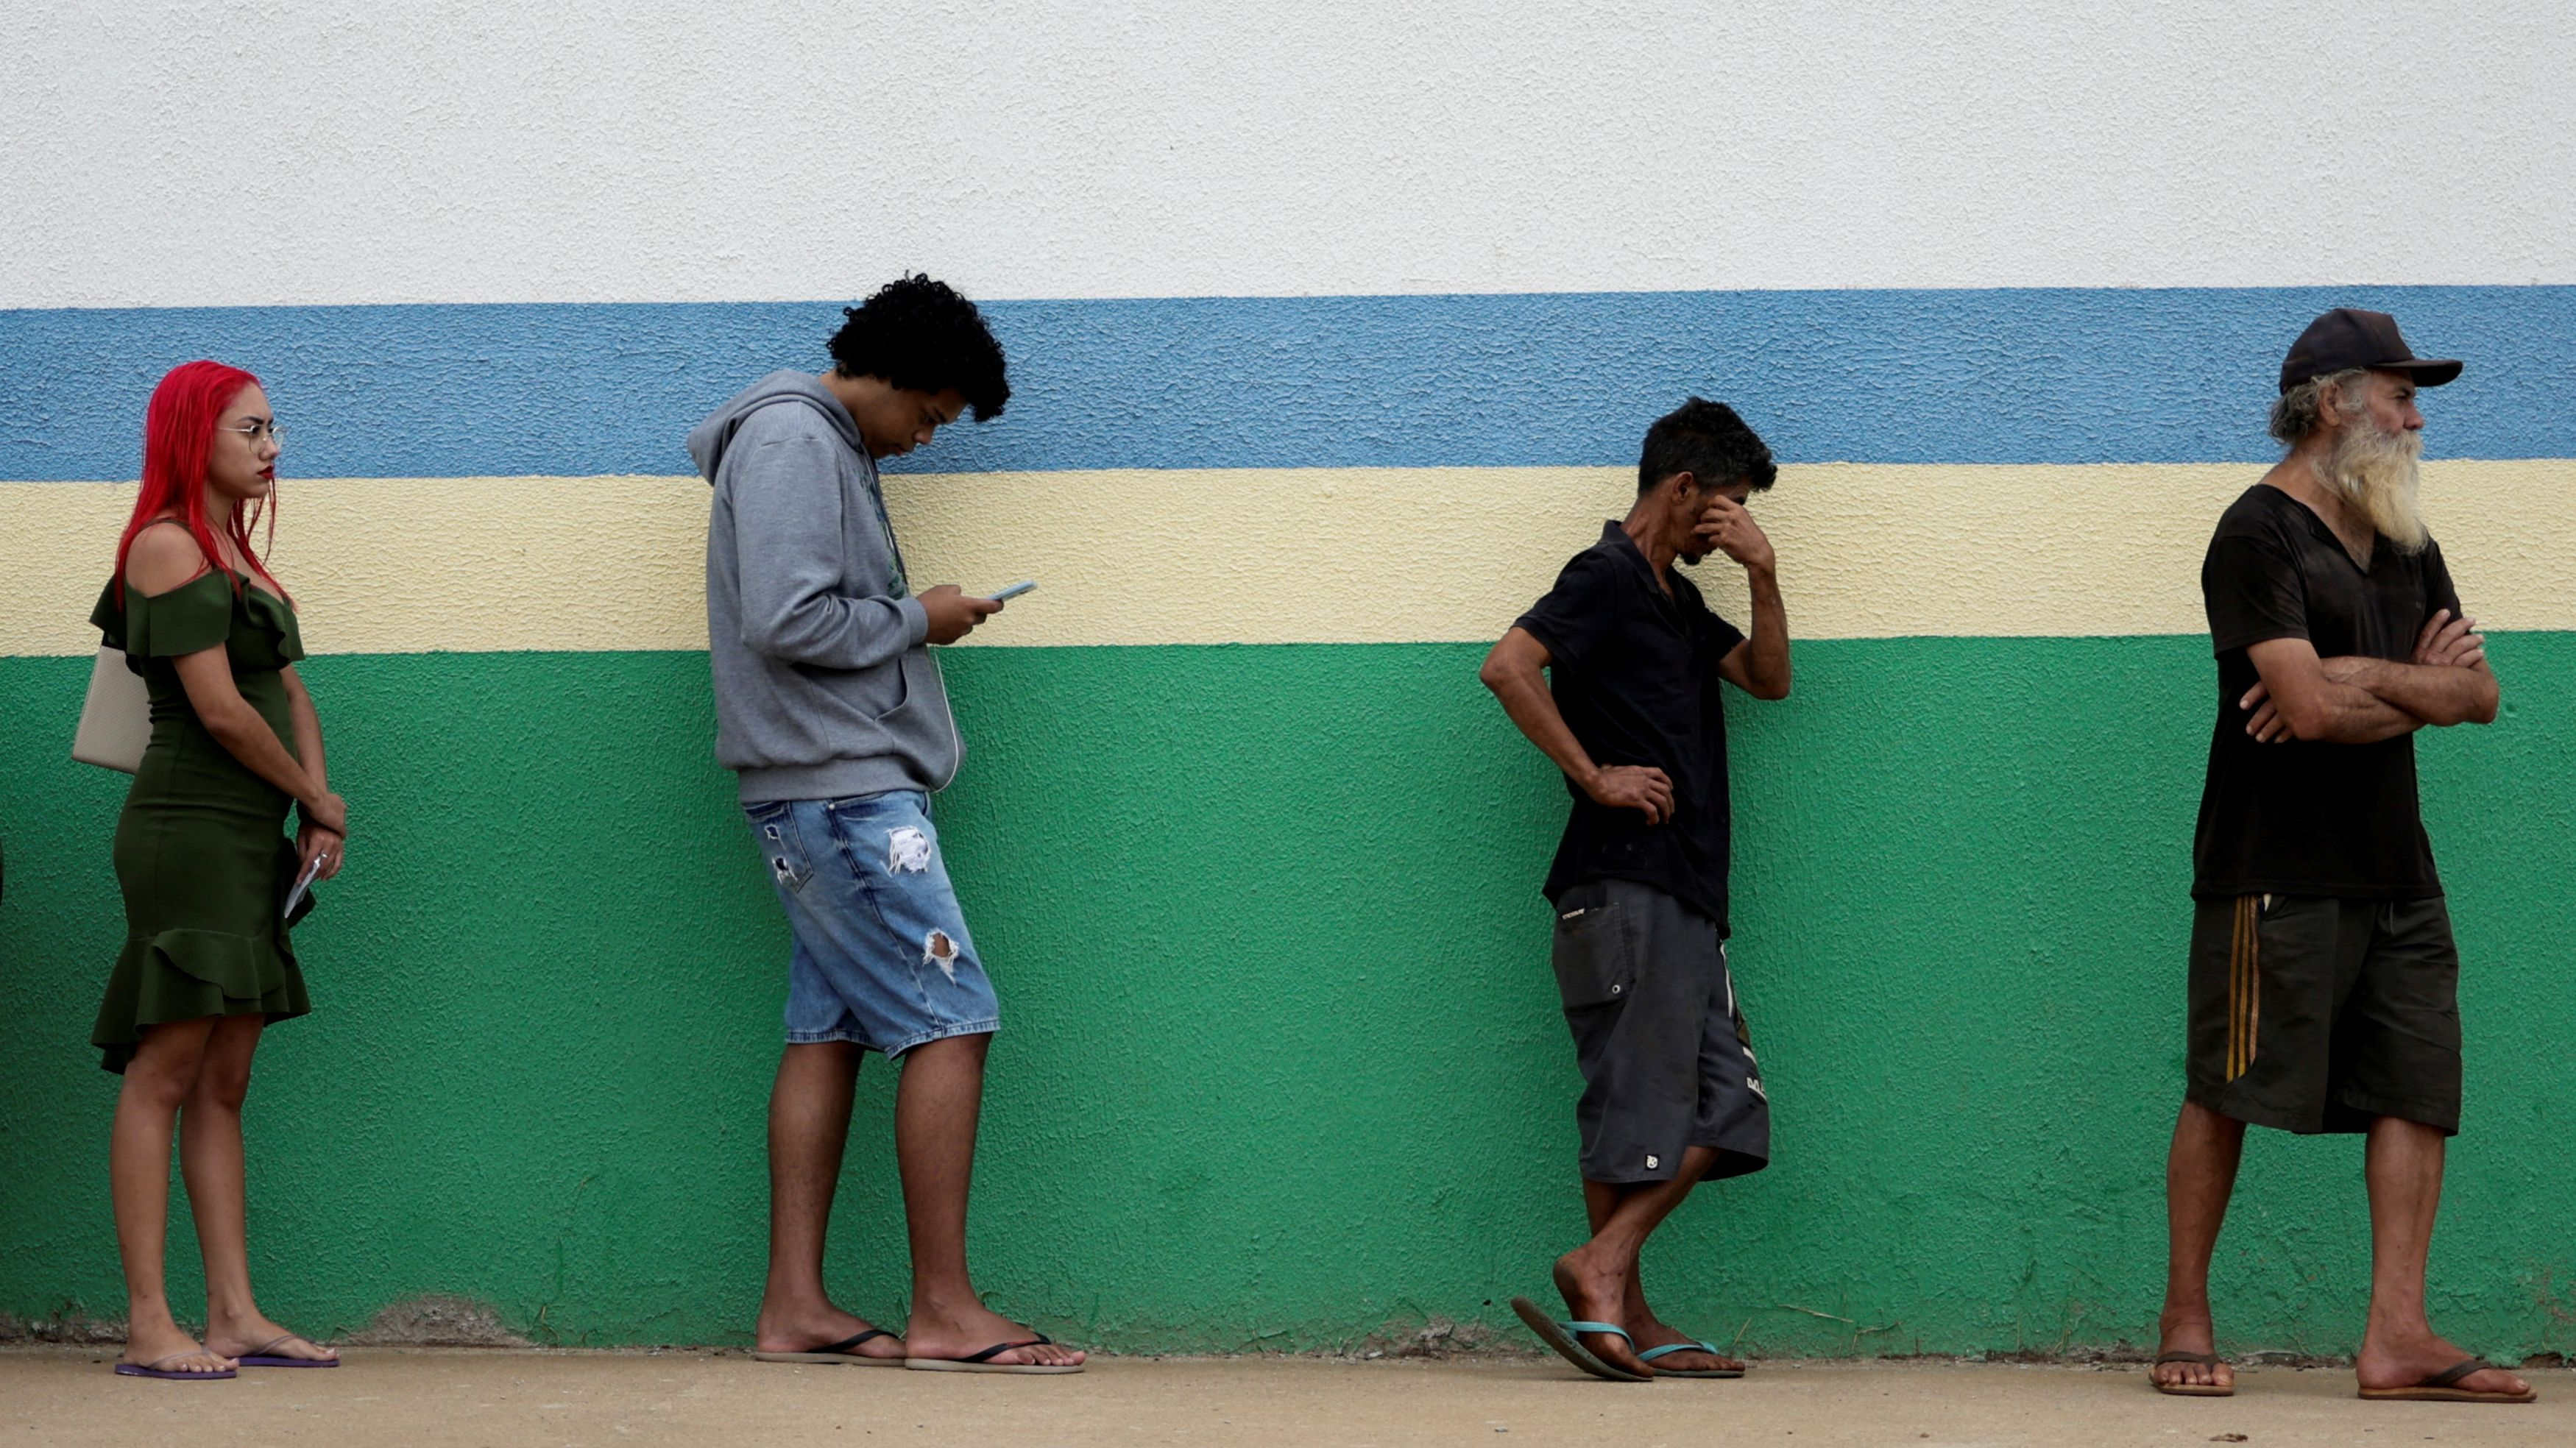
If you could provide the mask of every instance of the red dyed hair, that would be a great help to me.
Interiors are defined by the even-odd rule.
[[[266,512],[273,542],[274,511],[264,507],[253,508],[236,499],[218,524],[206,508],[206,489],[214,437],[221,415],[245,388],[260,384],[255,374],[210,360],[196,360],[173,368],[156,387],[147,409],[141,484],[136,506],[117,546],[113,596],[122,609],[127,557],[136,534],[166,514],[182,520],[211,567],[224,571],[237,592],[246,581],[227,564],[215,538],[217,526],[258,575],[282,598],[287,596],[251,545],[250,530]]]

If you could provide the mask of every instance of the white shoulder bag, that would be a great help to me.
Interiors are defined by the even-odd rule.
[[[149,696],[143,680],[129,668],[124,651],[102,645],[97,656],[71,752],[75,761],[130,773],[137,773],[150,737]]]

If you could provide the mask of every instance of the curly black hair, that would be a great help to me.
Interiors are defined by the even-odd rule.
[[[1771,488],[1778,472],[1768,447],[1729,405],[1691,396],[1684,405],[1652,423],[1645,439],[1640,460],[1638,493],[1642,495],[1675,473],[1690,472],[1702,490],[1742,481],[1759,491]]]
[[[830,338],[829,351],[842,377],[878,376],[897,389],[935,393],[955,389],[963,395],[978,423],[1000,415],[1010,394],[1003,351],[973,303],[944,283],[916,273],[885,285],[858,307],[845,309],[846,323]]]

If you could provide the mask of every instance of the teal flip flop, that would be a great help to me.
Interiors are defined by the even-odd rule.
[[[1538,1337],[1561,1356],[1587,1374],[1610,1381],[1638,1383],[1651,1381],[1647,1377],[1623,1370],[1604,1361],[1581,1344],[1576,1333],[1608,1333],[1633,1342],[1626,1330],[1614,1324],[1583,1321],[1563,1321],[1552,1319],[1527,1297],[1514,1297],[1512,1301],[1513,1310]]]
[[[1664,1345],[1639,1351],[1640,1360],[1652,1364],[1658,1359],[1672,1354],[1686,1352],[1703,1352],[1722,1359],[1727,1355],[1706,1342],[1689,1342]],[[1658,1367],[1657,1377],[1708,1379],[1732,1379],[1744,1377],[1744,1369],[1690,1370]]]

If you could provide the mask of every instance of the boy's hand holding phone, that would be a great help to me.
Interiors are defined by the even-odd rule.
[[[964,594],[957,585],[947,584],[928,589],[919,596],[928,619],[927,641],[935,646],[955,643],[1003,605],[993,600]]]
[[[1024,581],[1005,588],[990,597],[966,596],[957,585],[941,585],[922,592],[920,599],[928,619],[927,642],[938,645],[954,643],[991,615],[1001,610],[1006,600],[1033,589],[1034,582]]]

